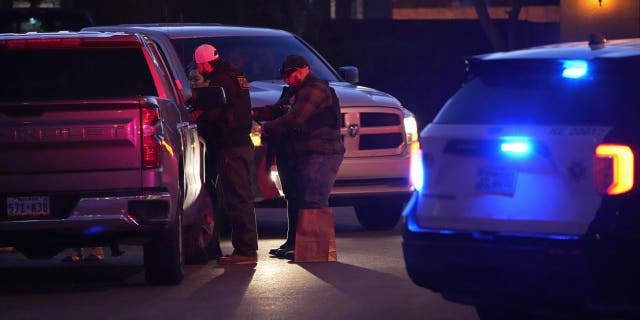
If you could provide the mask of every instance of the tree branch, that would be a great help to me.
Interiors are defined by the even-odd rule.
[[[499,51],[503,51],[505,46],[503,41],[490,16],[488,10],[485,0],[472,0],[480,23],[494,50]]]
[[[519,14],[521,10],[524,0],[512,0],[512,10],[508,12],[509,19],[508,28],[508,38],[507,36],[508,44],[508,49],[511,50],[515,49],[517,45],[516,40],[518,21]]]

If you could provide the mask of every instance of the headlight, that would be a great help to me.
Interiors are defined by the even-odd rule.
[[[406,135],[407,143],[410,144],[418,141],[418,133],[417,122],[414,116],[413,115],[409,115],[404,117],[404,124]]]
[[[412,186],[418,191],[421,191],[424,184],[424,168],[422,160],[422,154],[419,141],[417,121],[412,113],[405,111],[404,125],[406,136],[406,141],[410,148],[410,177]]]
[[[250,134],[251,142],[252,140],[253,145],[257,147],[262,145],[261,137],[262,127],[261,125],[254,121],[252,121],[252,126]]]

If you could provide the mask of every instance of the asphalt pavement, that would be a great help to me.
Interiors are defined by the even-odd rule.
[[[413,284],[406,273],[402,253],[399,226],[389,231],[367,231],[358,225],[352,207],[342,207],[335,210],[338,262],[297,264],[287,260],[268,257],[268,249],[281,245],[286,227],[286,218],[283,209],[258,209],[258,221],[260,238],[259,261],[257,266],[219,266],[213,262],[206,265],[187,266],[185,279],[179,286],[150,286],[145,283],[142,267],[142,251],[140,247],[124,246],[126,253],[120,257],[108,257],[101,262],[62,263],[62,254],[50,260],[29,260],[16,253],[0,253],[0,319],[276,319],[400,319],[465,320],[477,319],[474,308],[445,301],[440,295]],[[230,253],[232,249],[229,239],[222,239],[223,252]]]

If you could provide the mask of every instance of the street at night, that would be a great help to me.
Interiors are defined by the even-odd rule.
[[[16,253],[0,253],[0,272],[4,281],[0,289],[0,314],[3,319],[239,319],[402,319],[465,320],[478,319],[473,307],[447,302],[439,295],[413,284],[406,274],[401,247],[400,224],[390,231],[366,231],[358,224],[352,207],[338,207],[335,214],[338,256],[338,262],[294,264],[289,261],[269,257],[267,249],[280,245],[287,224],[283,209],[257,209],[260,238],[259,262],[255,268],[248,266],[219,267],[214,261],[206,265],[186,266],[185,278],[179,286],[150,286],[145,283],[142,265],[142,249],[133,246],[123,247],[126,253],[118,258],[107,256],[102,262],[60,263],[63,253],[50,260],[29,260]],[[232,249],[227,238],[222,244],[226,254]]]
[[[251,319],[640,320],[640,186],[640,112],[636,80],[640,70],[640,1],[590,0],[110,0],[0,0],[0,307],[0,319]]]

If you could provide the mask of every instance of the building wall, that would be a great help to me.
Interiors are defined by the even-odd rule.
[[[393,7],[393,19],[400,20],[438,20],[461,19],[478,19],[476,11],[474,7],[419,7],[415,8],[397,7]],[[552,22],[559,22],[560,18],[560,13],[559,6],[553,6],[523,6],[518,17],[520,21],[539,22],[547,23]],[[512,7],[505,6],[493,6],[487,8],[492,19],[508,19],[508,14]]]
[[[608,39],[635,37],[640,36],[640,0],[601,0],[600,4],[598,0],[562,0],[560,4],[561,8],[561,37],[562,41],[586,41],[591,32],[597,32],[602,34]]]

